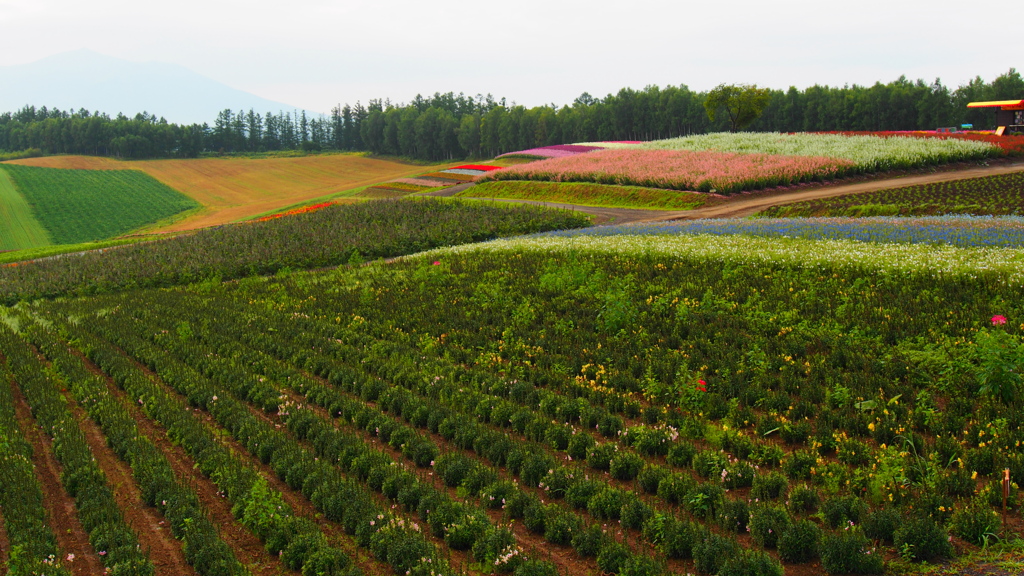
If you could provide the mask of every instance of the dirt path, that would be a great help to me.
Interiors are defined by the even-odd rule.
[[[764,193],[744,194],[731,197],[713,205],[686,211],[652,210],[598,207],[549,202],[503,199],[493,199],[500,202],[521,203],[573,210],[593,215],[597,224],[622,224],[640,222],[653,222],[686,219],[740,218],[752,215],[769,207],[811,200],[918,185],[1005,174],[1024,171],[1024,161],[1007,164],[889,178],[837,185],[828,185],[783,193]],[[447,190],[434,195],[448,196]],[[489,200],[486,198],[474,198],[478,200]]]
[[[27,440],[32,446],[32,461],[42,489],[51,527],[56,537],[59,550],[65,555],[74,554],[74,561],[68,562],[65,558],[61,559],[68,570],[75,576],[92,576],[104,573],[104,567],[90,544],[88,534],[82,526],[77,516],[74,501],[65,491],[60,480],[61,468],[51,451],[50,439],[46,437],[36,423],[21,391],[17,386],[11,386],[17,420]]]

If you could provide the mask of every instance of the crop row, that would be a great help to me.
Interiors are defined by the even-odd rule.
[[[89,252],[0,267],[0,301],[10,305],[21,299],[122,290],[127,288],[169,286],[211,280],[223,280],[287,270],[324,267],[412,253],[426,249],[519,234],[586,226],[590,223],[584,215],[535,207],[489,206],[442,200],[378,201],[352,205],[335,205],[313,212],[265,221],[218,227],[163,240],[123,246],[110,250]]]
[[[175,473],[166,457],[139,429],[134,419],[101,379],[89,371],[82,359],[71,352],[55,334],[38,325],[28,325],[24,336],[44,354],[68,384],[68,388],[75,400],[102,429],[108,444],[121,459],[130,465],[134,479],[139,487],[146,505],[156,507],[168,521],[173,535],[182,542],[186,560],[201,575],[234,576],[248,573],[225,542],[219,536],[195,491]]]
[[[272,379],[282,382],[340,419],[373,433],[419,466],[433,465],[438,451],[432,442],[419,436],[413,429],[384,416],[379,409],[368,406],[358,399],[347,397],[256,351],[232,344],[212,335],[193,332],[191,337],[218,340],[222,345],[210,348],[201,345],[184,350],[170,337],[158,335],[157,339],[195,365],[202,365],[223,380],[235,379],[251,398],[266,399],[266,408],[275,408],[280,401],[280,390]],[[617,566],[644,566],[648,569],[657,564],[644,557],[625,554],[620,543],[602,538],[600,526],[587,527],[557,506],[544,506],[541,500],[508,481],[499,479],[499,474],[487,466],[472,463],[457,456],[447,455],[438,457],[436,471],[450,487],[457,487],[489,508],[504,507],[509,518],[526,520],[529,529],[543,536],[550,543],[566,545],[571,541],[583,555],[597,556],[599,565],[617,571]],[[420,417],[407,419],[424,428],[426,418],[449,440],[475,445],[482,453],[480,446],[490,444],[487,453],[491,464],[504,465],[507,458],[497,456],[507,451],[509,458],[517,458],[521,464],[510,466],[510,472],[521,474],[526,485],[536,488],[540,477],[565,477],[567,472],[539,446],[512,446],[508,438],[498,433],[473,440],[483,428],[461,427],[473,433],[467,438],[455,438],[458,422],[469,422],[473,418],[452,410],[440,410],[436,402],[417,399],[409,394],[399,395],[400,388],[377,389],[382,396],[389,395],[397,404],[387,404],[390,409],[401,404],[408,415],[415,411]],[[445,538],[450,544],[454,541],[473,548],[475,556],[488,567],[500,559],[503,569],[514,559],[507,554],[494,557],[501,549],[488,544],[485,515],[477,513],[473,523],[459,525],[460,532],[447,531]],[[288,406],[282,409],[285,423],[300,436],[311,436],[321,457],[329,457],[340,452],[335,441],[325,445],[320,439],[331,426],[308,410]],[[402,495],[403,490],[419,491],[411,476],[405,472],[390,489],[390,495],[411,508]],[[653,515],[649,507],[633,496],[628,504],[620,502],[618,508],[637,508],[635,524],[626,527],[639,529],[642,520]],[[438,506],[436,514],[428,514],[425,520],[434,525],[451,514]],[[391,479],[387,477],[380,485],[387,493]],[[619,517],[617,509],[599,518]],[[486,544],[481,558],[477,543],[482,541]],[[260,366],[260,372],[250,373],[247,366]],[[616,490],[616,499],[621,500],[626,493]],[[359,441],[355,435],[349,435],[350,443]]]
[[[1015,173],[926,184],[809,201],[772,207],[760,213],[761,217],[856,216],[909,216],[955,214],[993,215],[1024,214],[1024,171]]]
[[[354,434],[342,432],[325,420],[307,410],[288,406],[282,402],[282,390],[272,382],[246,368],[248,359],[224,354],[223,349],[211,354],[191,338],[185,342],[152,326],[142,325],[136,332],[158,332],[152,341],[224,387],[226,391],[268,412],[276,412],[299,439],[308,441],[319,459],[339,466],[342,472],[358,479],[411,512],[416,511],[437,537],[443,538],[447,545],[456,550],[473,549],[475,559],[485,565],[509,570],[521,564],[531,565],[519,549],[513,546],[510,534],[506,528],[492,526],[486,514],[475,505],[467,505],[453,500],[421,480],[415,473],[395,464],[392,459]],[[420,467],[430,466],[439,453],[436,446],[428,440],[419,437],[411,428],[405,427],[377,435]],[[368,428],[375,415],[368,408],[360,417]],[[479,492],[470,490],[470,495],[475,497]],[[319,395],[327,392],[320,388]]]
[[[279,493],[272,489],[255,471],[220,442],[214,432],[191,412],[182,400],[165,392],[162,387],[110,345],[77,330],[75,335],[91,359],[111,376],[131,397],[138,399],[145,413],[163,426],[172,440],[182,446],[196,461],[198,470],[213,481],[233,506],[232,511],[241,522],[264,542],[269,552],[281,555],[284,562],[294,569],[303,569],[306,574],[350,574],[351,561],[343,551],[328,545],[325,537],[315,523],[294,515]],[[174,503],[160,501],[159,506],[166,507]]]
[[[169,385],[188,397],[189,401],[205,410],[250,452],[273,469],[292,488],[301,491],[328,519],[341,523],[347,533],[356,537],[357,543],[370,549],[377,557],[391,565],[397,573],[448,574],[451,570],[415,523],[409,523],[402,515],[379,505],[366,487],[370,472],[376,470],[376,475],[396,469],[377,452],[369,449],[348,453],[355,466],[361,466],[362,473],[344,474],[336,465],[319,456],[315,450],[304,448],[286,432],[276,429],[272,423],[254,414],[244,403],[233,398],[233,392],[248,398],[259,392],[248,393],[235,383],[211,380],[187,365],[134,335],[97,323],[96,327],[129,353],[148,365]],[[420,558],[429,558],[430,562],[422,563]]]
[[[656,517],[687,527],[680,532],[701,535],[699,550],[714,539],[714,558],[726,558],[730,533],[748,521],[756,548],[789,547],[764,535],[802,534],[803,550],[815,550],[838,572],[835,549],[865,550],[844,540],[867,536],[886,542],[885,551],[925,558],[948,553],[945,529],[960,537],[956,546],[982,542],[992,528],[995,474],[1006,466],[1016,480],[1024,471],[1018,448],[1024,438],[1013,378],[1001,369],[1021,351],[1019,283],[1008,266],[982,270],[972,263],[949,273],[918,261],[911,267],[846,264],[828,254],[829,243],[803,243],[820,253],[811,265],[792,259],[750,258],[756,240],[733,240],[747,258],[686,252],[687,239],[630,239],[619,247],[610,239],[515,241],[441,251],[389,264],[187,290],[163,291],[34,305],[45,317],[74,317],[114,338],[120,330],[152,347],[148,362],[174,355],[272,412],[288,387],[319,405],[347,429],[367,430],[399,450],[417,432],[437,433],[437,447],[455,446],[475,462],[497,467],[499,480],[518,478],[521,493],[534,493],[542,481],[557,506],[531,516],[532,527],[549,518],[579,518],[617,519],[669,557],[696,553],[692,538],[671,553],[654,535]],[[466,489],[456,466],[443,447],[434,470]],[[276,417],[298,436],[309,416],[301,410]],[[960,251],[913,247],[938,259]],[[630,498],[623,487],[650,495]],[[826,529],[816,536],[806,520]],[[852,520],[857,529],[834,528]],[[1011,486],[1011,507],[1020,500]]]
[[[365,379],[351,380],[349,385],[392,411],[396,411],[425,428],[429,427],[464,448],[473,448],[497,465],[506,465],[530,486],[543,485],[557,499],[567,496],[575,507],[587,509],[597,518],[619,520],[626,529],[641,529],[650,521],[665,522],[670,516],[661,515],[655,521],[653,509],[635,497],[615,488],[601,488],[604,482],[584,480],[585,474],[581,471],[562,466],[557,460],[542,455],[548,446],[511,443],[507,434],[488,433],[485,426],[470,426],[464,423],[474,419],[474,414],[440,407],[436,402],[424,402],[407,393],[399,394],[400,388],[381,388],[378,381]],[[735,529],[747,526],[749,515],[745,502],[725,500],[723,490],[713,484],[699,486],[686,475],[668,479],[669,473],[659,466],[645,466],[641,473],[640,484],[645,491],[669,500],[671,504],[685,503],[692,513],[708,520],[720,520]],[[545,514],[536,502],[525,508],[513,497],[511,507],[537,530],[556,543],[567,542],[580,528],[578,522],[570,521],[555,508],[549,507]],[[325,395],[329,398],[324,405],[346,419],[351,418],[357,425],[375,429],[384,439],[392,442],[407,436],[371,416],[365,416],[367,409],[352,401],[346,402],[321,388],[315,395],[322,402]],[[627,452],[618,455],[616,446],[606,446],[615,450],[591,454],[588,461],[599,470],[609,470],[621,480],[633,480],[644,463]],[[785,494],[785,481],[769,475],[762,486],[758,477],[754,479],[754,496],[777,498]],[[259,366],[268,371],[268,359],[257,354],[229,354],[226,349],[216,348],[215,355],[233,359],[233,366]],[[483,486],[482,493],[494,499],[494,494],[509,496],[510,487],[507,483],[488,485],[478,477],[472,477],[473,495]],[[465,465],[438,460],[438,473],[457,482],[463,478],[460,474],[474,476],[473,472],[464,472]],[[717,476],[719,456],[715,455],[702,467],[711,469],[709,476]],[[724,485],[735,487],[749,485],[754,470],[747,466],[746,484],[734,482],[735,475]],[[692,552],[692,545],[677,545],[673,554],[688,557]],[[278,376],[292,382],[303,377],[293,373],[284,372]],[[788,516],[771,509],[778,522],[788,522]],[[588,550],[585,538],[575,540],[579,550]],[[725,560],[725,555],[703,555],[706,570],[709,556]],[[807,552],[791,556],[787,551],[787,558],[810,558]],[[754,527],[761,521],[758,507],[755,511]],[[221,326],[226,332],[239,333],[230,326]],[[363,358],[366,365],[374,365],[374,358]],[[785,533],[782,526],[773,525],[776,533]],[[720,519],[726,509],[731,511],[726,519]],[[276,394],[266,393],[261,395],[270,398]],[[615,543],[607,543],[614,550]],[[541,440],[546,436],[541,429]]]
[[[26,440],[16,418],[11,386],[13,381],[4,361],[0,358],[0,510],[10,542],[11,549],[17,551],[8,562],[9,570],[14,574],[29,574],[46,572],[55,576],[67,576],[68,572],[61,565],[61,555],[55,535],[47,520],[46,508],[43,503],[43,493],[32,463],[32,447]]]
[[[907,137],[846,136],[834,134],[806,133],[787,134],[771,133],[716,133],[649,142],[637,145],[638,149],[655,150],[686,150],[697,151],[712,150],[722,152],[751,153],[790,156],[826,157],[851,161],[855,164],[857,171],[870,172],[905,169],[957,161],[978,160],[1000,155],[1002,150],[991,144],[966,140],[927,139]]]
[[[41,364],[27,344],[21,341],[5,324],[0,329],[0,344],[16,381],[41,428],[53,439],[52,446],[53,453],[62,466],[61,480],[67,493],[74,499],[81,524],[88,533],[90,542],[100,556],[105,567],[118,574],[148,576],[153,574],[154,568],[146,553],[142,551],[136,534],[127,523],[114,497],[113,491],[87,443],[84,435],[60,391],[55,375]]]
[[[853,168],[853,162],[819,156],[789,156],[709,151],[621,149],[601,151],[544,160],[510,167],[478,176],[477,181],[508,180],[526,180],[568,182],[592,182],[600,184],[627,185],[728,194],[748,190],[791,185],[807,181],[831,179],[842,175]]]

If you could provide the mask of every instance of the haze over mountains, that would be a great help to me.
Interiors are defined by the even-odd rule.
[[[213,123],[219,111],[229,108],[235,111],[253,109],[259,113],[302,110],[287,104],[268,100],[228,86],[194,72],[180,65],[157,62],[136,63],[82,49],[50,56],[28,64],[0,67],[0,112],[15,111],[27,105],[54,107],[64,110],[86,109],[115,115],[122,113],[129,116],[145,111],[178,124]]]

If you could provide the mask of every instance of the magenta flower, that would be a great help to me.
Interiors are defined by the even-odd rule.
[[[1007,324],[1007,317],[1000,315],[994,315],[991,319],[991,323],[994,325],[1003,325]]]
[[[435,261],[431,264],[435,266],[440,264],[440,261]]]

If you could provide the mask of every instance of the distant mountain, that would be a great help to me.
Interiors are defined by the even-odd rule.
[[[15,111],[27,105],[54,107],[64,110],[86,109],[116,116],[119,112],[129,116],[145,111],[172,122],[186,124],[206,122],[212,124],[218,113],[225,108],[247,110],[251,108],[260,113],[298,110],[293,106],[268,100],[214,81],[179,65],[156,62],[137,63],[99,54],[85,49],[50,56],[29,64],[0,67],[0,112]]]

